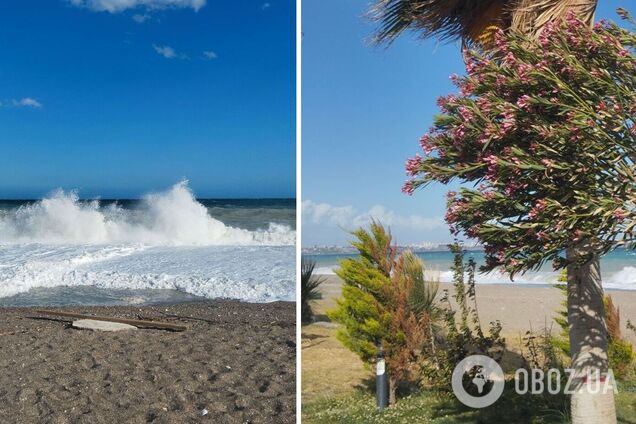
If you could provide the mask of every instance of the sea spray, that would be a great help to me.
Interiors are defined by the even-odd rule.
[[[135,301],[146,291],[175,293],[176,302],[184,296],[176,292],[209,298],[230,298],[253,302],[292,301],[295,297],[295,232],[293,228],[294,202],[289,200],[197,201],[185,180],[162,192],[149,194],[139,201],[82,201],[76,192],[59,190],[36,202],[0,201],[0,295],[5,305],[29,302],[29,294],[35,298],[49,300],[51,304],[96,303],[110,302],[115,293],[127,292],[126,297]],[[92,292],[96,297],[85,297]]]
[[[294,245],[296,232],[286,225],[270,223],[267,228],[251,231],[226,225],[209,215],[205,206],[197,202],[185,179],[164,192],[146,195],[135,210],[124,209],[115,204],[102,208],[98,201],[81,202],[76,191],[57,190],[48,197],[33,204],[21,206],[17,210],[0,215],[0,243],[54,243],[58,244],[139,243],[154,245],[196,245],[200,246],[221,245]]]

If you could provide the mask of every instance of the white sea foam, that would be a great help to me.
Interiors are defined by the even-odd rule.
[[[609,288],[626,289],[636,289],[636,266],[625,266],[620,270],[611,274],[604,282],[604,286]]]
[[[113,205],[101,209],[98,201],[80,202],[77,193],[58,190],[45,199],[0,216],[0,243],[53,243],[58,244],[141,243],[153,245],[293,245],[295,241],[295,231],[285,225],[269,224],[269,228],[253,231],[228,226],[210,216],[204,206],[197,202],[186,181],[181,181],[165,192],[147,195],[136,210],[132,211]]]
[[[559,274],[554,272],[528,272],[525,274],[516,275],[513,282],[508,276],[496,271],[485,274],[477,273],[475,277],[476,284],[524,284],[545,285],[558,283]],[[602,272],[603,287],[610,289],[636,290],[636,266],[625,266],[617,270],[611,269]],[[433,270],[425,272],[425,277],[438,280],[445,283],[449,283],[453,281],[453,272],[449,270],[437,271]],[[316,268],[316,274],[323,275],[335,275],[334,270],[339,267],[335,265],[331,267],[325,266]]]
[[[227,225],[209,215],[205,206],[198,202],[184,180],[165,192],[147,195],[135,209],[125,209],[116,205],[103,207],[97,202],[81,202],[75,192],[58,191],[43,200],[17,209],[0,211],[0,297],[8,297],[27,292],[34,288],[43,288],[92,286],[108,290],[170,289],[208,298],[228,298],[254,302],[295,299],[295,231],[286,225],[270,224],[268,228],[252,231]],[[73,303],[72,295],[68,302]]]
[[[295,286],[295,249],[291,246],[209,246],[179,247],[174,246],[84,245],[63,246],[57,245],[26,244],[24,245],[0,245],[0,256],[2,263],[0,270],[0,298],[26,292],[32,288],[49,288],[61,286],[93,286],[106,289],[172,289],[208,298],[228,298],[254,302],[268,302],[278,300],[294,300]]]

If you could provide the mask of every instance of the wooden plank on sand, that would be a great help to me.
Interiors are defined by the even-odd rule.
[[[169,323],[144,320],[127,319],[123,318],[100,316],[87,315],[75,313],[49,310],[38,310],[35,312],[42,314],[52,315],[72,318],[87,319],[102,321],[114,322],[132,325],[141,328],[147,328],[167,330],[179,332],[187,330],[187,327]]]

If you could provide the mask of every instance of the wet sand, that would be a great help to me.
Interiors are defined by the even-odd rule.
[[[0,423],[253,423],[295,423],[295,303],[250,304],[231,301],[152,306],[64,307],[63,311],[138,319],[149,319],[185,325],[189,330],[182,332],[143,329],[112,333],[72,329],[66,322],[33,318],[45,316],[35,313],[35,308],[0,308]],[[194,317],[210,321],[169,317],[164,314]]]

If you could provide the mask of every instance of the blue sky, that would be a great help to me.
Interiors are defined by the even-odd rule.
[[[431,125],[433,116],[438,112],[435,102],[438,96],[455,91],[448,78],[450,74],[464,72],[459,43],[440,44],[433,40],[421,41],[412,36],[403,36],[388,48],[372,46],[368,42],[375,26],[363,16],[369,4],[369,0],[305,0],[303,4],[302,87],[302,148],[303,246],[324,245],[345,245],[350,237],[345,231],[367,223],[370,215],[389,224],[398,243],[449,242],[452,238],[443,220],[446,192],[453,188],[439,185],[420,190],[412,198],[399,192],[405,179],[404,161],[419,151],[418,140]],[[597,18],[615,18],[615,10],[626,1],[600,0]]]
[[[167,188],[185,176],[198,197],[295,197],[295,1],[289,0],[22,0],[0,3],[0,198],[37,198],[56,188],[79,189],[81,197],[136,197],[146,192]]]

